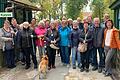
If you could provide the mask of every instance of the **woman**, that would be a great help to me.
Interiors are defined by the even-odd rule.
[[[19,39],[18,43],[19,41],[19,46],[22,50],[22,51],[25,56],[26,60],[25,59],[26,65],[25,69],[29,69],[30,67],[31,62],[30,64],[31,59],[30,56],[31,54],[34,65],[35,70],[37,67],[37,63],[35,49],[34,51],[35,48],[34,47],[35,43],[34,42],[36,38],[33,36],[36,36],[33,30],[31,30],[28,22],[24,22],[23,25],[23,30],[20,31],[18,35],[18,41]]]
[[[48,70],[50,70],[52,68],[56,68],[55,63],[55,61],[56,49],[55,49],[51,47],[50,48],[50,44],[58,44],[59,38],[59,34],[56,28],[55,23],[56,22],[51,22],[50,26],[52,27],[46,31],[48,32],[45,34],[45,35],[47,43],[48,59],[49,59],[48,63],[49,61],[48,66]]]
[[[71,30],[69,29],[67,25],[67,21],[66,20],[62,20],[62,28],[59,29],[60,39],[60,48],[61,60],[63,64],[63,65],[67,65],[68,68],[69,66],[70,61],[69,63],[70,58],[69,53],[70,42],[70,38],[69,38]]]
[[[42,55],[45,54],[45,50],[44,46],[45,44],[44,40],[44,36],[46,32],[45,26],[43,21],[40,21],[37,28],[36,27],[35,32],[36,34],[38,39],[36,41],[36,46],[37,44],[39,51],[39,55],[41,61],[41,59]]]
[[[78,27],[79,29],[77,21],[73,21],[73,29],[70,35],[70,39],[72,52],[72,63],[73,69],[76,69],[76,55],[77,57],[77,61],[79,69],[80,67],[80,54],[77,50],[79,41],[79,37],[78,37],[80,30],[79,31]]]
[[[92,32],[88,27],[88,23],[86,20],[83,25],[83,30],[81,30],[79,34],[80,34],[79,37],[80,44],[81,43],[87,43],[87,51],[83,52],[80,52],[81,56],[81,65],[82,63],[81,70],[79,71],[83,72],[85,69],[87,73],[88,71],[89,73],[89,59],[90,51],[89,53],[91,45],[93,37],[92,36]],[[86,36],[86,41],[85,39]]]
[[[112,20],[108,20],[108,22],[107,20],[105,24],[106,28],[104,32],[104,42],[103,46],[104,44],[104,49],[106,57],[105,62],[105,69],[103,73],[106,75],[104,76],[110,76],[112,73],[111,66],[111,62],[113,58],[113,56],[116,52],[116,50],[120,45],[120,41],[118,35],[119,37],[119,31],[113,27],[113,21]]]
[[[8,68],[12,68],[16,67],[15,64],[15,59],[14,48],[13,44],[14,45],[13,37],[15,33],[14,32],[12,28],[10,27],[10,23],[7,19],[6,21],[5,19],[3,28],[0,29],[0,38],[2,45],[3,51],[5,51],[5,54],[6,64]]]

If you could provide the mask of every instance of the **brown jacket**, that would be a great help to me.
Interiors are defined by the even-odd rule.
[[[113,29],[113,30],[111,34],[110,49],[111,48],[116,48],[120,50],[120,31],[118,29],[114,28]],[[104,34],[103,46],[104,48],[106,35],[108,29],[105,29]]]

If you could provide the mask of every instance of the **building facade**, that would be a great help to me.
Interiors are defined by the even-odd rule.
[[[113,73],[114,73],[112,77],[115,79],[113,80],[119,80],[120,78],[120,50],[117,50],[117,52],[114,56],[113,63]],[[110,7],[113,11],[114,9],[114,19],[115,27],[120,30],[120,4],[120,0],[117,0],[111,4]],[[120,37],[120,31],[119,32],[119,39]]]
[[[12,9],[8,9],[7,12],[13,12],[13,17],[16,18],[19,24],[25,21],[29,21],[30,22],[32,18],[32,10],[36,11],[40,11],[41,10],[37,8],[34,3],[32,3],[28,0],[0,0],[0,12],[5,12],[5,9],[8,7],[12,7]],[[0,18],[0,27],[4,26],[3,25],[3,21],[4,23],[5,18]],[[8,18],[8,20],[11,20],[11,18]]]

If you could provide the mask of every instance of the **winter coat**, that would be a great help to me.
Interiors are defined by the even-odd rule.
[[[45,39],[47,43],[47,46],[49,46],[52,40],[53,42],[55,39],[56,43],[57,46],[60,39],[58,30],[54,29],[51,29],[49,28],[46,33],[45,35]]]
[[[35,34],[38,36],[45,35],[46,31],[46,29],[41,26],[38,26],[35,30]],[[38,46],[42,46],[43,47],[45,43],[44,42],[44,37],[42,38],[38,38],[36,41],[36,45]]]
[[[97,27],[93,27],[93,32],[92,30],[93,34],[93,46],[97,48],[99,47],[103,47],[102,46],[104,35],[104,27],[103,29],[100,25],[99,27],[95,28]]]
[[[77,47],[79,43],[79,39],[78,35],[80,34],[80,29],[73,29],[71,33],[70,34],[70,43],[71,47]]]
[[[70,38],[69,37],[71,32],[70,27],[69,29],[66,25],[66,27],[62,28],[59,29],[60,39],[59,45],[62,46],[70,46]]]
[[[92,42],[93,38],[92,31],[93,30],[89,29],[88,28],[87,33],[86,41],[85,41],[87,44],[88,49],[92,49]],[[85,36],[86,34],[84,30],[84,29],[80,31],[79,36],[79,40],[82,44],[85,39]]]
[[[112,48],[116,48],[120,50],[120,31],[118,29],[114,28],[113,29],[111,34],[110,45],[109,47]],[[106,34],[108,29],[105,29],[104,34],[103,47],[105,46],[105,42]]]
[[[22,48],[20,49],[25,48],[33,47],[35,44],[36,36],[33,30],[29,28],[25,29],[24,27],[22,31],[21,29],[18,33],[18,38],[19,42],[18,40],[19,44],[19,48]],[[34,37],[31,37],[32,34]]]

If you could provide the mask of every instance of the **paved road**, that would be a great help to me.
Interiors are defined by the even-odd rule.
[[[96,72],[98,71],[92,71],[91,68],[89,73],[83,72],[81,73],[79,69],[77,69],[73,70],[72,68],[68,68],[64,66],[62,66],[60,61],[60,57],[56,57],[56,69],[51,69],[53,70],[48,71],[47,75],[47,79],[44,80],[113,80],[109,77],[103,77],[105,76],[101,73]],[[33,69],[33,64],[30,69],[26,70],[25,71],[24,66],[19,63],[18,63],[16,68],[9,70],[11,69],[7,69],[5,68],[1,70],[0,71],[0,80],[39,80],[38,75],[37,77],[33,79],[33,78],[38,72],[37,70]]]

